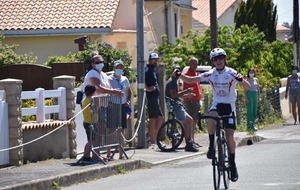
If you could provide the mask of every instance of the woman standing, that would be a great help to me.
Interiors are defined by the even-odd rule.
[[[258,100],[260,96],[260,91],[258,79],[255,76],[255,72],[253,68],[252,68],[248,70],[247,79],[246,79],[249,83],[251,87],[247,90],[243,91],[245,92],[246,103],[247,113],[247,126],[248,130],[258,131],[257,130],[257,128],[255,126],[255,121],[257,117]]]
[[[294,125],[298,124],[297,123],[297,113],[296,109],[298,106],[298,118],[300,123],[300,84],[299,73],[298,75],[299,70],[298,66],[292,66],[291,71],[292,71],[292,75],[289,76],[287,80],[286,91],[285,97],[287,100],[288,93],[289,91],[289,100],[292,106],[292,113],[294,120]]]

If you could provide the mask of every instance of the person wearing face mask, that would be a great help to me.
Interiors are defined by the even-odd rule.
[[[109,76],[109,78],[112,88],[116,89],[120,89],[123,93],[123,95],[121,101],[122,106],[121,115],[121,121],[122,131],[123,137],[125,133],[125,129],[127,128],[127,111],[130,106],[131,93],[130,84],[128,78],[125,76],[123,76],[124,64],[121,60],[118,60],[114,62],[114,72],[113,74]],[[123,153],[122,150],[119,149],[119,159],[124,159]],[[122,137],[122,145],[124,148],[125,144],[124,139]]]
[[[158,63],[159,57],[157,53],[151,53],[149,56],[149,62],[146,67],[145,70],[145,87],[147,100],[147,104],[149,120],[148,129],[148,133],[150,140],[150,148],[155,149],[156,147],[156,138],[158,130],[162,124],[164,120],[164,119],[161,108],[159,102],[159,96],[160,92],[157,79],[157,76],[154,69],[157,65]]]
[[[294,120],[294,125],[298,124],[297,123],[297,107],[298,109],[298,114],[299,124],[300,122],[300,77],[299,73],[298,75],[299,70],[298,66],[292,66],[291,70],[292,72],[292,74],[288,77],[287,81],[285,98],[286,100],[289,94],[289,100],[291,104],[292,108],[292,113]]]
[[[247,90],[244,90],[246,103],[247,115],[247,126],[248,130],[257,131],[257,129],[255,126],[255,121],[257,117],[258,99],[259,101],[260,93],[259,82],[257,78],[255,76],[255,72],[253,68],[251,68],[248,70],[247,79],[245,79],[249,82],[250,86],[251,87]]]
[[[112,88],[108,77],[107,74],[102,71],[102,70],[104,66],[104,61],[101,55],[96,54],[92,56],[91,61],[91,66],[92,68],[85,76],[83,84],[83,89],[88,85],[92,85],[96,87],[96,90],[95,95],[111,95],[119,97],[122,97],[123,94],[121,90]],[[99,123],[101,124],[99,128],[94,130],[97,130],[99,134],[102,134],[103,130],[106,126],[105,125],[105,107],[101,106],[99,112],[98,110],[99,117],[98,115]],[[99,146],[101,141],[101,139],[97,134],[95,142],[95,146]],[[111,158],[109,157],[111,153],[109,148],[107,148],[107,159]],[[96,148],[96,152],[99,156],[100,154],[100,150]],[[93,159],[97,160],[98,158],[97,157],[93,157]]]

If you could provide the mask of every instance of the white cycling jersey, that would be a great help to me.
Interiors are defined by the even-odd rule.
[[[212,101],[213,105],[220,103],[230,104],[235,103],[237,95],[236,90],[236,85],[238,81],[234,78],[239,73],[235,70],[231,68],[225,66],[225,67],[222,73],[220,73],[214,68],[208,71],[201,74],[200,75],[200,80],[203,81],[208,81],[212,87],[213,99]]]

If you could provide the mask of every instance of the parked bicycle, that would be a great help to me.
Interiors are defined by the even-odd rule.
[[[233,116],[217,116],[201,115],[200,119],[198,120],[205,119],[214,119],[216,122],[216,131],[215,135],[216,135],[214,147],[215,156],[212,158],[213,174],[214,188],[215,190],[219,190],[221,182],[221,178],[223,175],[223,180],[225,189],[229,189],[230,173],[230,167],[228,157],[228,151],[226,139],[224,126],[223,125],[222,120],[227,118],[230,119],[235,119],[235,117]]]
[[[178,148],[182,141],[183,141],[184,135],[184,127],[182,123],[177,119],[176,118],[174,113],[173,112],[173,106],[176,104],[180,104],[178,105],[183,106],[178,102],[177,102],[170,98],[166,97],[168,106],[168,120],[162,124],[157,134],[157,145],[160,150],[165,152],[169,152],[173,151]]]

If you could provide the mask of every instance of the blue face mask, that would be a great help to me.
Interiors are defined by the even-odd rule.
[[[123,70],[121,69],[115,69],[115,73],[114,71],[115,75],[120,76],[123,74]]]
[[[96,69],[99,71],[101,71],[103,69],[104,65],[104,63],[100,63],[96,65]]]

